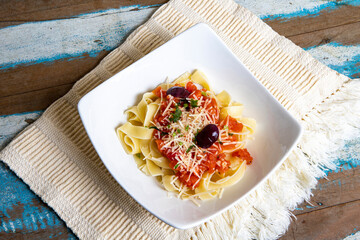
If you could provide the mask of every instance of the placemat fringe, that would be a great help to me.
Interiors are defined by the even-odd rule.
[[[322,170],[331,169],[335,169],[333,162],[339,155],[338,150],[342,148],[346,142],[360,135],[360,79],[354,79],[346,82],[331,95],[320,104],[313,108],[309,113],[305,115],[302,121],[302,125],[304,129],[302,140],[299,145],[304,153],[306,153],[309,162],[313,165],[318,166],[317,171],[314,171],[314,176],[318,177],[323,177],[327,174]]]

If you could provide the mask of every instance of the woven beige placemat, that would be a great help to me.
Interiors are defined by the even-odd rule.
[[[310,188],[316,184],[316,178],[321,174],[320,167],[329,163],[302,141],[279,170],[255,192],[228,211],[207,223],[193,229],[179,231],[159,220],[144,209],[129,196],[111,176],[100,160],[88,138],[77,111],[77,104],[80,98],[105,80],[196,23],[205,22],[218,34],[227,45],[273,95],[297,118],[302,121],[308,131],[304,136],[309,138],[313,132],[310,127],[319,128],[321,111],[315,109],[321,102],[334,104],[329,96],[337,90],[341,94],[347,91],[350,80],[318,62],[304,51],[285,38],[280,36],[252,13],[230,0],[173,0],[163,6],[144,24],[131,34],[123,44],[112,52],[92,71],[76,83],[71,91],[48,108],[39,120],[27,128],[1,152],[0,158],[21,178],[50,206],[51,206],[80,239],[184,239],[193,238],[218,239],[248,238],[267,239],[275,238],[285,231],[289,223],[289,209],[310,196]],[[305,125],[314,120],[319,125]],[[323,112],[327,111],[324,106]]]

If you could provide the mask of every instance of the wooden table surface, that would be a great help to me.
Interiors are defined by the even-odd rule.
[[[122,1],[108,0],[66,0],[62,1],[48,0],[24,0],[10,1],[0,0],[0,150],[20,131],[40,116],[45,108],[67,92],[76,81],[96,66],[103,57],[122,43],[128,34],[151,16],[154,11],[166,1],[162,0],[126,0]],[[360,1],[339,0],[335,1],[293,0],[237,0],[237,2],[251,10],[280,34],[290,39],[326,65],[351,78],[360,78]],[[283,239],[360,239],[360,137],[347,142],[335,160],[339,167],[334,171],[328,171],[328,179],[320,179],[310,203],[303,203],[293,212],[296,216]],[[55,212],[40,200],[4,163],[0,162],[0,239],[77,239]]]

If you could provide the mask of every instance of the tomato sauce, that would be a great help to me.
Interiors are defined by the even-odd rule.
[[[196,85],[189,81],[184,88],[190,92],[190,95],[185,99],[176,98],[170,95],[166,95],[166,91],[159,87],[152,91],[157,97],[162,97],[163,101],[161,102],[159,111],[154,118],[155,126],[161,126],[154,131],[154,136],[159,150],[170,162],[169,167],[175,171],[177,176],[181,183],[192,189],[198,188],[200,180],[205,172],[213,173],[215,170],[222,174],[227,172],[231,163],[226,158],[226,154],[222,152],[225,149],[234,149],[234,145],[224,145],[219,141],[213,143],[211,147],[204,149],[201,154],[195,155],[195,152],[190,152],[189,149],[185,151],[185,150],[172,151],[172,146],[166,146],[164,138],[169,137],[171,121],[169,120],[172,113],[174,118],[174,113],[178,106],[182,106],[183,111],[188,111],[191,107],[191,99],[196,100],[201,98],[205,99],[210,99],[205,106],[205,100],[197,107],[203,108],[212,116],[214,116],[214,122],[211,124],[216,124],[220,130],[226,127],[229,131],[238,132],[242,131],[243,125],[233,118],[229,116],[220,122],[219,115],[219,108],[215,98],[208,97],[206,88],[199,90]],[[178,159],[185,154],[188,154],[189,151],[192,159],[201,162],[189,171],[183,164],[179,164]],[[252,158],[246,149],[243,151],[237,151],[233,153],[233,156],[243,158],[250,164],[252,160]],[[236,136],[228,136],[228,139],[236,141]],[[171,101],[175,102],[170,105],[170,112],[169,109],[169,105]],[[163,113],[168,109],[165,115],[163,117]]]
[[[253,158],[250,154],[246,148],[242,148],[244,149],[240,149],[232,153],[232,156],[240,158],[246,161],[247,165],[250,165],[252,163],[253,159]]]

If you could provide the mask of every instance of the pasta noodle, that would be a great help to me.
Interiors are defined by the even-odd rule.
[[[234,185],[244,176],[246,165],[251,164],[253,159],[246,148],[246,142],[254,132],[256,125],[256,120],[242,116],[244,105],[231,101],[231,97],[225,90],[216,95],[212,92],[204,74],[197,70],[191,74],[186,72],[172,82],[162,84],[153,91],[145,93],[137,106],[130,107],[125,113],[129,121],[116,129],[118,137],[126,153],[134,155],[135,161],[138,167],[143,173],[155,177],[163,185],[164,189],[175,194],[181,199],[204,200],[221,197],[224,188]]]

